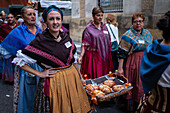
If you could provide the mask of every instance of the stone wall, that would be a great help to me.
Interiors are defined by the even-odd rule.
[[[170,0],[124,0],[123,3],[123,12],[121,13],[113,13],[116,15],[119,26],[118,25],[119,31],[119,38],[121,38],[122,34],[128,30],[132,24],[131,21],[132,15],[136,12],[140,12],[144,13],[145,17],[145,23],[144,28],[148,29],[151,33],[154,39],[161,38],[162,38],[162,32],[157,29],[156,24],[160,18],[164,15],[164,13],[170,10]],[[72,10],[72,16],[65,16],[63,22],[69,24],[69,29],[71,38],[75,41],[81,42],[82,36],[82,34],[85,28],[92,19],[91,14],[92,8],[96,6],[97,6],[97,0],[72,0],[73,5]],[[103,22],[106,23],[106,22],[105,18],[107,14],[104,14]]]

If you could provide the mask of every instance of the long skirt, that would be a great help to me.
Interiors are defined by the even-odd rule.
[[[2,58],[2,66],[3,64],[2,73],[2,80],[9,82],[13,82],[14,80],[14,64],[11,63],[13,59],[13,57],[11,57],[7,59]]]
[[[3,67],[2,58],[0,54],[0,80],[2,77],[2,71]]]
[[[49,82],[49,86],[44,84],[48,83],[44,81],[48,80],[46,79],[40,78],[40,79],[35,100],[34,105],[34,113],[88,113],[86,112],[90,111],[90,105],[88,100],[87,95],[83,86],[81,82],[79,74],[74,66],[72,66],[66,69],[60,70],[56,73],[54,77],[50,78]],[[49,91],[48,93],[45,91]],[[49,90],[46,89],[50,88],[49,89]]]
[[[15,67],[14,80],[14,103],[13,107],[14,109],[14,113],[33,113],[33,109],[34,101],[39,80],[39,77],[36,76],[24,71],[24,70],[21,69],[17,67]],[[43,70],[40,66],[35,63],[34,64],[30,64],[30,68],[31,67],[36,70],[40,71],[44,71]]]
[[[140,101],[140,103],[137,110],[137,113],[159,113],[157,112],[162,113],[170,113],[170,97],[169,99],[170,92],[170,88],[163,87],[159,85],[158,85],[153,89],[151,89],[153,90],[143,96]]]
[[[144,91],[141,80],[140,75],[140,66],[142,57],[144,52],[142,51],[138,52],[136,52],[131,55],[127,58],[125,70],[125,75],[131,84],[132,84],[133,88],[131,91],[131,93],[128,93],[126,99],[130,100],[131,99],[135,101],[135,102],[139,102],[141,97],[144,95]]]
[[[100,56],[98,52],[96,51],[98,50],[89,50],[91,49],[85,51],[85,52],[81,66],[81,69],[80,70],[82,75],[87,74],[87,79],[91,79],[90,78],[92,79],[100,77],[105,75],[109,73],[109,71],[114,72],[114,69],[112,60],[111,51],[110,54],[106,57],[108,57],[107,60],[104,61]]]

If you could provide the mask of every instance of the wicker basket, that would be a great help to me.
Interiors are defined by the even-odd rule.
[[[104,84],[102,83],[106,80],[111,80],[116,81],[114,82],[118,85],[124,85],[125,87],[124,81],[123,81],[120,79],[116,77],[114,79],[107,75],[106,75],[104,76],[103,76],[99,78],[93,79],[94,80],[90,79],[86,80],[86,84],[97,84],[95,85]],[[98,102],[108,101],[106,100],[113,98],[114,98],[129,92],[133,87],[131,86],[126,86],[128,87],[117,92],[114,92],[113,89],[111,93],[107,93],[107,95],[105,92],[105,96],[100,98],[98,97],[96,97]],[[92,93],[90,91],[86,90],[86,91],[89,97],[90,96],[91,98]]]

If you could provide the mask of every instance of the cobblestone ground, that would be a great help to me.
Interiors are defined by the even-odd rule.
[[[14,84],[5,82],[2,80],[0,80],[0,113],[13,113],[13,103],[12,105],[13,101],[13,85]],[[125,105],[121,104],[120,102],[120,98],[116,98],[114,99],[113,99],[109,101],[101,103],[100,104],[96,106],[95,104],[94,108],[95,108],[92,113],[128,113],[126,112],[125,111]]]
[[[0,113],[13,113],[13,83],[9,83],[5,82],[4,81],[0,79]]]

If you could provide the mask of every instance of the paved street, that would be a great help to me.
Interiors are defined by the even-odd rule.
[[[13,84],[5,82],[0,79],[0,113],[13,113],[13,104],[12,106],[13,100]],[[121,103],[117,104],[114,102],[118,102],[118,100],[114,101],[114,100],[111,101],[105,102],[101,104],[100,104],[97,106],[95,106],[96,111],[93,111],[93,113],[126,113],[124,107],[124,105],[120,104]]]
[[[13,84],[5,82],[0,79],[0,113],[13,113],[13,103],[12,105],[13,101]]]
[[[127,113],[125,110],[125,106],[122,104],[118,103],[119,99],[117,97],[114,101],[112,98],[112,100],[105,102],[100,103],[99,105],[95,106],[96,111],[92,110],[94,111],[91,113]]]

